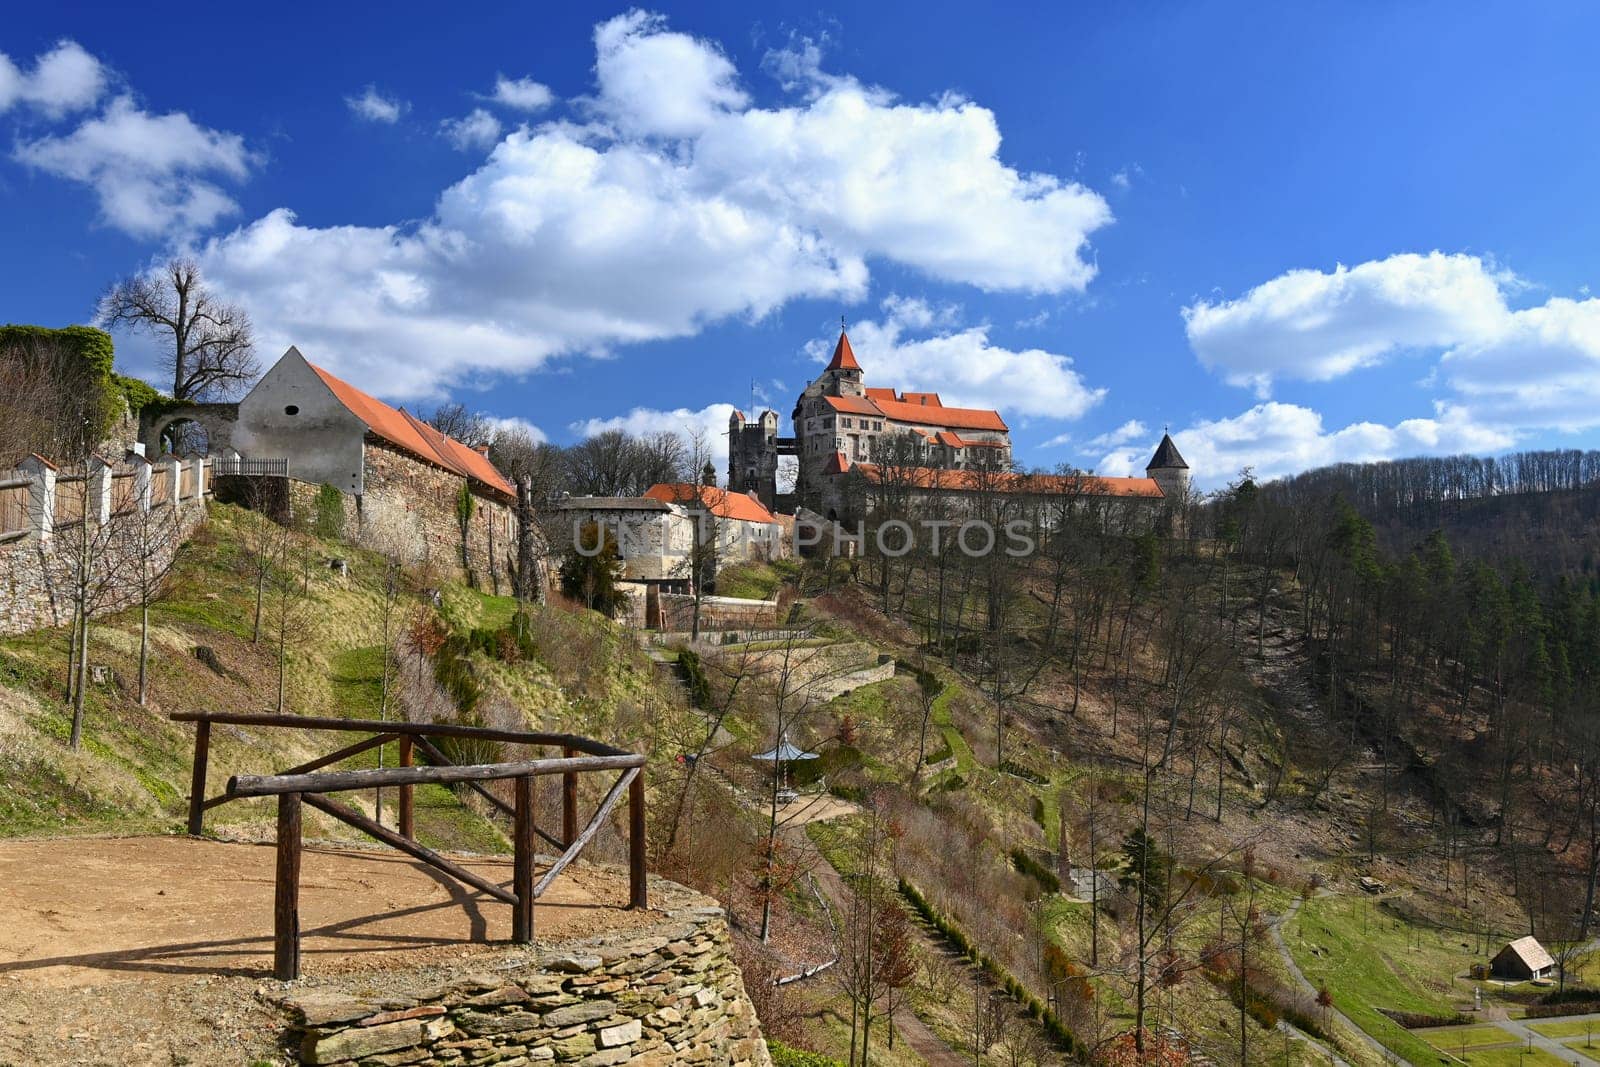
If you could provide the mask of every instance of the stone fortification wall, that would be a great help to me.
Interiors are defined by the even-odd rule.
[[[371,992],[372,977],[334,978],[282,1002],[297,1033],[301,1061],[308,1064],[421,1065],[441,1064],[510,1067],[544,1063],[569,1063],[595,1067],[619,1064],[657,1065],[688,1064],[770,1067],[770,1060],[738,968],[731,958],[724,913],[704,897],[702,903],[672,908],[656,925],[530,952],[522,959],[498,958],[478,972],[454,975],[419,974],[411,987],[386,974],[381,996]]]
[[[127,468],[108,468],[87,479],[58,478],[56,469],[33,461],[29,469],[33,483],[26,487],[26,531],[0,545],[0,635],[68,625],[74,613],[75,577],[88,543],[90,606],[95,616],[121,611],[137,603],[140,573],[163,575],[180,547],[207,517],[202,496],[210,493],[209,470],[198,460],[162,461],[154,467],[139,461]],[[78,522],[86,507],[90,519],[85,526]]]
[[[457,498],[464,480],[458,475],[410,457],[369,437],[364,452],[364,492],[360,500],[360,540],[371,543],[373,530],[382,530],[386,540],[400,534],[409,542],[404,546],[373,545],[400,556],[410,556],[449,568],[462,569],[462,532],[457,513]],[[468,572],[482,589],[509,592],[508,559],[515,558],[516,546],[514,509],[511,504],[474,493],[475,508],[467,533]]]

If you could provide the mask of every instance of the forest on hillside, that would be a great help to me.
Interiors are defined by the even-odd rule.
[[[1497,457],[1458,456],[1417,458],[1360,464],[1341,464],[1312,470],[1260,486],[1265,495],[1285,508],[1317,503],[1340,496],[1373,524],[1380,543],[1388,551],[1402,555],[1437,529],[1447,533],[1457,554],[1505,566],[1519,562],[1541,580],[1564,576],[1592,584],[1600,583],[1600,452],[1572,450],[1511,452]]]

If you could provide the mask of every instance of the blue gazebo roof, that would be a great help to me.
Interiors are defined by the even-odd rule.
[[[769,762],[788,762],[813,759],[819,758],[817,754],[799,749],[790,742],[786,732],[780,735],[778,746],[773,749],[763,753],[753,755],[751,759]]]

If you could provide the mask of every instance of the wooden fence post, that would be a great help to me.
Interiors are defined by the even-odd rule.
[[[276,878],[274,919],[274,977],[287,982],[299,977],[299,947],[298,892],[301,858],[301,793],[286,793],[279,796],[277,826]]]
[[[519,944],[531,944],[534,936],[535,796],[535,778],[531,774],[514,778],[514,827],[513,832],[514,860],[513,893],[516,899],[513,909],[512,941]]]
[[[630,878],[630,909],[641,910],[648,908],[646,873],[645,808],[645,769],[641,767],[629,786],[630,848],[629,874]]]
[[[563,772],[562,777],[562,839],[566,847],[570,847],[577,838],[577,822],[578,776],[576,772]],[[576,755],[576,750],[570,747],[563,747],[564,758],[571,758]]]
[[[206,787],[208,754],[211,723],[206,720],[196,721],[196,730],[187,831],[190,836],[201,836],[203,829],[203,817]]]
[[[409,839],[414,839],[414,821],[413,786],[408,784],[399,785],[398,828],[401,835]],[[413,739],[409,736],[401,736],[399,743],[399,761],[401,767],[409,767],[413,765]]]

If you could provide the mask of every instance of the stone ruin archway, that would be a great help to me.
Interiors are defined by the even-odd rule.
[[[230,447],[234,428],[238,417],[238,403],[181,404],[160,412],[153,417],[141,413],[139,439],[145,446],[146,455],[153,458],[166,452],[176,451],[182,454],[192,450],[202,454],[218,454]],[[179,448],[171,448],[175,435]],[[183,424],[191,424],[187,430]]]

